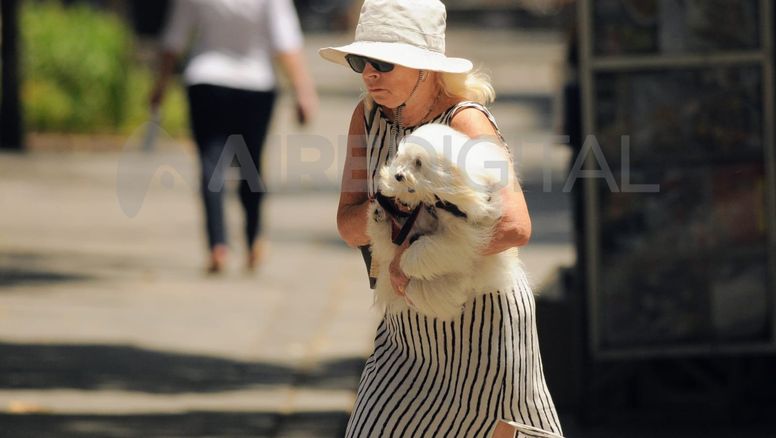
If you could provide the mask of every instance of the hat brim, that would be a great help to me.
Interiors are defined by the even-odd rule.
[[[466,73],[472,70],[473,66],[472,62],[466,59],[448,57],[441,53],[423,49],[407,44],[399,43],[358,41],[344,46],[323,48],[319,50],[319,55],[326,60],[339,64],[348,65],[345,56],[351,54],[367,57],[404,66],[409,68],[451,73]]]

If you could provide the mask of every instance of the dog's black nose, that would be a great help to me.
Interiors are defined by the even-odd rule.
[[[403,174],[399,173],[396,173],[394,176],[396,180],[400,182],[403,181],[404,177]]]

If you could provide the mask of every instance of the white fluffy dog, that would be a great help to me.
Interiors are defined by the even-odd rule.
[[[391,288],[389,268],[398,247],[392,238],[400,226],[377,201],[371,205],[367,222],[367,232],[371,239],[373,263],[377,265],[376,303],[392,313],[400,312],[409,306],[426,315],[448,320],[460,314],[463,305],[477,293],[510,288],[513,270],[521,268],[516,249],[484,257],[481,252],[491,240],[493,229],[501,214],[500,189],[512,184],[507,170],[511,163],[506,150],[502,145],[483,140],[474,140],[446,125],[430,124],[420,128],[401,142],[394,160],[379,171],[379,190],[382,195],[393,199],[404,212],[417,210],[417,217],[407,238],[411,243],[400,259],[400,268],[410,279],[404,296],[399,295]]]

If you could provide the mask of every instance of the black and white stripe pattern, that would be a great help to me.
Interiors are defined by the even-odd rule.
[[[525,275],[520,272],[514,280],[512,290],[494,291],[481,295],[467,303],[460,317],[452,321],[442,321],[424,316],[410,310],[397,314],[386,314],[377,331],[374,353],[367,360],[361,377],[355,405],[346,432],[346,437],[489,437],[500,420],[526,425],[526,433],[545,432],[548,437],[562,435],[561,427],[544,378],[536,331],[534,298]],[[390,159],[392,136],[390,123],[376,110],[369,115],[366,126],[370,138],[367,157],[370,176]],[[448,124],[454,113],[465,106],[477,106],[495,123],[489,112],[479,104],[466,102],[449,109],[434,121]]]
[[[347,429],[346,437],[489,437],[499,420],[513,421],[559,435],[562,430],[544,379],[536,333],[534,299],[525,278],[522,274],[514,283],[514,289],[479,296],[467,304],[459,319],[452,321],[439,321],[408,310],[396,315],[387,315],[378,328],[374,352],[367,361],[361,379],[355,407]]]

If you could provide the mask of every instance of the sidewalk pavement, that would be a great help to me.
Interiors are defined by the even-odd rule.
[[[75,428],[84,421],[101,424],[99,430],[120,428],[146,415],[157,432],[173,417],[184,423],[206,421],[191,412],[204,412],[219,424],[227,413],[241,413],[250,435],[283,436],[278,430],[310,423],[316,432],[301,436],[337,436],[354,401],[354,392],[364,358],[368,355],[379,315],[373,310],[361,256],[338,240],[335,221],[337,192],[271,192],[266,204],[270,253],[266,264],[255,274],[243,272],[238,201],[232,197],[226,205],[234,256],[226,275],[208,278],[200,271],[205,262],[200,212],[193,188],[181,180],[166,181],[163,172],[152,181],[137,216],[130,217],[120,208],[116,177],[120,155],[44,154],[26,155],[0,154],[0,193],[4,213],[0,217],[0,404],[2,412],[57,414],[42,421],[60,432]],[[523,253],[529,272],[545,276],[569,251],[567,243],[531,244]],[[28,417],[11,416],[2,421],[29,433]],[[255,429],[254,415],[268,421],[267,429]]]
[[[280,100],[266,152],[266,229],[271,248],[267,262],[255,273],[244,273],[239,204],[233,195],[227,199],[227,216],[233,255],[227,274],[217,277],[204,276],[204,240],[192,148],[178,144],[145,155],[138,152],[0,154],[0,414],[0,436],[342,436],[363,361],[370,351],[379,315],[373,310],[361,255],[338,240],[335,221],[338,182],[343,156],[336,153],[321,179],[307,178],[304,163],[320,159],[320,150],[289,151],[293,134],[313,136],[335,143],[344,132],[358,95],[357,75],[313,61],[319,84],[335,84],[323,90],[321,117],[305,131],[293,126],[293,108],[287,96]],[[516,151],[533,221],[534,238],[520,254],[537,288],[561,266],[573,263],[568,196],[559,190],[568,155],[563,146],[536,146],[553,133],[551,108],[516,98],[493,106],[506,136]],[[508,82],[514,95],[533,90],[550,101],[546,89],[527,86],[523,71]],[[536,52],[534,69],[546,68],[551,59],[540,49],[557,47],[550,37],[543,45],[523,44]],[[497,60],[508,49],[509,38],[494,37],[484,53]],[[469,50],[475,51],[478,39],[456,34],[451,40],[470,41]],[[127,148],[134,149],[141,131],[127,139]],[[310,48],[329,42],[307,40]],[[354,89],[342,83],[356,78]]]
[[[343,418],[353,402],[353,392],[364,357],[368,352],[378,316],[371,309],[362,265],[355,252],[338,242],[334,225],[336,193],[271,195],[267,203],[271,257],[254,275],[241,271],[239,208],[234,198],[228,204],[234,255],[229,272],[219,277],[206,277],[200,269],[205,265],[200,213],[194,192],[184,183],[166,187],[161,178],[153,182],[136,217],[125,216],[116,197],[117,155],[0,155],[0,190],[4,212],[0,217],[0,399],[0,411],[53,413],[79,419],[82,415],[153,416],[196,412],[261,414],[272,420],[265,429],[245,429],[276,435],[281,415],[333,412]],[[76,427],[76,420],[56,427]]]

